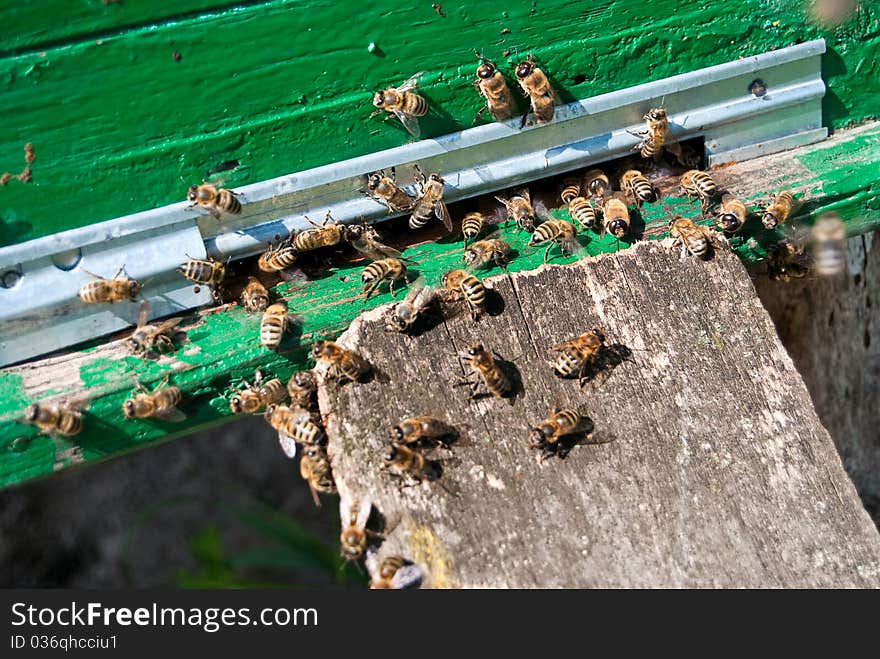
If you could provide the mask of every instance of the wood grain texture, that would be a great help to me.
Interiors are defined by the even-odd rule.
[[[616,254],[489,280],[504,302],[504,311],[475,325],[462,313],[411,339],[383,331],[381,308],[363,315],[339,340],[369,359],[381,374],[368,384],[323,385],[319,397],[330,440],[329,450],[339,491],[349,496],[371,495],[387,526],[380,553],[398,553],[420,563],[430,575],[425,585],[437,587],[762,587],[877,587],[880,583],[880,536],[862,506],[804,386],[740,262],[725,250],[708,262],[680,258],[656,241]],[[403,417],[430,413],[462,427],[464,436],[444,462],[442,480],[402,490],[379,470],[387,429]],[[610,339],[632,348],[633,360],[622,364],[602,383],[579,389],[575,381],[556,379],[547,363],[549,346],[595,326],[605,329]],[[464,374],[451,353],[479,339],[517,365],[525,390],[513,406],[498,398],[469,401],[462,391],[449,386]],[[550,458],[541,466],[528,446],[527,429],[540,421],[554,403],[576,407],[594,420],[596,432],[615,437],[611,442],[577,446],[565,460]]]

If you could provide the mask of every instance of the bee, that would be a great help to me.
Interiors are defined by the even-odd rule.
[[[377,566],[375,554],[368,554],[367,563],[371,576],[370,589],[404,589],[416,586],[423,580],[423,574],[421,568],[414,564],[408,563],[402,558],[398,556],[387,556]]]
[[[804,278],[810,275],[812,262],[803,245],[785,239],[768,245],[766,249],[767,255],[767,274],[771,279],[785,281]]]
[[[510,254],[511,250],[510,245],[506,242],[497,238],[488,238],[474,243],[464,251],[464,255],[463,259],[470,268],[477,269],[490,268],[493,264],[504,269],[511,261]]]
[[[164,354],[173,351],[175,347],[174,340],[177,325],[181,322],[180,318],[169,319],[157,325],[145,324],[150,310],[149,304],[145,301],[141,306],[136,327],[131,336],[126,340],[126,344],[132,354],[146,357],[154,353]]]
[[[771,202],[764,209],[762,217],[762,222],[766,229],[772,229],[788,220],[795,209],[796,202],[791,193],[787,191],[782,192],[771,196]]]
[[[179,273],[187,279],[196,283],[213,286],[217,286],[223,281],[226,271],[225,264],[210,257],[206,259],[200,259],[190,258],[176,269]]]
[[[261,371],[256,371],[253,385],[244,380],[244,389],[235,393],[230,400],[230,409],[233,414],[254,414],[271,404],[280,402],[286,397],[286,388],[280,379],[276,378],[271,379],[261,384],[262,378]]]
[[[124,415],[127,419],[159,418],[168,421],[181,421],[186,417],[177,408],[182,399],[182,393],[179,387],[173,386],[167,386],[167,378],[149,393],[139,384],[135,396],[123,402],[122,407]]]
[[[569,215],[585,229],[591,229],[595,227],[598,222],[596,211],[591,201],[584,197],[578,196],[571,199],[568,204]]]
[[[394,475],[404,478],[410,484],[419,483],[422,479],[435,480],[440,477],[440,468],[438,462],[428,459],[422,453],[392,441],[384,458],[384,468]]]
[[[846,260],[846,227],[838,216],[833,213],[825,213],[818,218],[811,231],[811,249],[814,260],[814,268],[817,274],[824,276],[835,276],[844,271]]]
[[[393,443],[415,444],[426,441],[433,443],[442,443],[442,439],[455,438],[458,434],[457,429],[444,421],[427,415],[423,415],[405,419],[401,421],[390,430],[390,438]]]
[[[236,197],[236,193],[230,190],[216,188],[213,184],[192,185],[188,190],[187,199],[192,205],[188,209],[198,206],[206,210],[214,217],[219,220],[222,212],[230,214],[240,214],[242,206]]]
[[[602,204],[605,198],[612,189],[610,181],[607,175],[599,169],[591,169],[584,176],[584,183],[585,189],[597,203]]]
[[[368,175],[365,194],[377,201],[386,205],[388,214],[410,210],[413,206],[414,200],[410,195],[396,185],[396,171],[392,168],[390,177],[386,176],[383,169]]]
[[[473,212],[464,216],[462,220],[462,231],[465,247],[467,247],[467,243],[469,239],[472,240],[478,236],[484,228],[486,220],[484,215],[479,212]]]
[[[262,316],[260,323],[260,342],[262,346],[274,351],[280,346],[285,330],[289,329],[292,323],[288,310],[286,302],[282,300],[266,308]]]
[[[300,461],[300,472],[303,479],[308,483],[315,505],[320,507],[319,493],[334,493],[336,489],[329,460],[323,447],[319,445],[307,445],[304,449]]]
[[[693,169],[684,173],[680,180],[681,191],[689,198],[699,198],[701,205],[701,209],[705,212],[711,200],[717,195],[718,191],[717,185],[710,175],[699,170]]]
[[[561,409],[554,407],[544,421],[532,428],[530,448],[543,449],[545,455],[559,452],[559,442],[564,438],[583,431],[585,425],[583,416],[574,409]]]
[[[410,134],[416,138],[420,138],[420,129],[417,118],[425,115],[428,111],[428,103],[423,97],[409,91],[417,87],[417,79],[425,72],[421,71],[413,75],[399,87],[395,88],[391,87],[375,93],[373,99],[373,105],[378,109],[371,114],[371,118],[384,110],[395,115],[399,119]]]
[[[361,559],[366,551],[368,530],[366,528],[372,510],[372,502],[369,496],[364,496],[356,502],[347,496],[340,496],[340,515],[342,530],[340,536],[341,556],[349,561],[356,561]]]
[[[111,280],[93,274],[98,279],[83,284],[77,294],[84,303],[110,303],[127,300],[136,301],[142,289],[142,284],[128,276],[123,265]]]
[[[536,66],[530,54],[525,61],[519,63],[515,70],[515,74],[522,89],[530,101],[531,112],[539,124],[545,124],[552,120],[554,113],[555,95],[546,76],[542,70]],[[524,113],[521,123],[521,128],[526,124],[528,113]]]
[[[317,383],[313,372],[309,370],[301,370],[293,373],[287,385],[287,391],[293,404],[307,410],[313,410],[317,409]]]
[[[328,210],[323,223],[319,225],[312,221],[308,216],[304,216],[307,221],[315,228],[297,232],[291,239],[293,247],[299,251],[309,251],[325,247],[329,247],[337,245],[342,241],[344,233],[344,225],[336,220],[332,221],[331,212]]]
[[[405,263],[401,260],[396,258],[384,258],[369,264],[363,271],[361,278],[363,285],[363,291],[366,301],[384,280],[389,282],[389,290],[392,296],[394,296],[394,283],[403,280],[405,281],[407,268]]]
[[[563,179],[563,186],[560,195],[562,202],[567,205],[570,205],[573,200],[581,196],[581,178],[570,176]]]
[[[629,233],[630,225],[630,217],[627,205],[623,201],[616,197],[609,197],[605,202],[603,206],[603,228],[602,233],[610,233],[619,240]]]
[[[551,351],[559,353],[554,364],[554,370],[561,378],[570,378],[576,375],[581,387],[587,379],[585,375],[589,368],[597,366],[606,340],[605,334],[599,329],[594,329],[575,338],[551,347]]]
[[[717,249],[719,244],[715,233],[708,227],[696,224],[689,219],[681,217],[676,217],[670,223],[669,233],[674,240],[674,245],[681,245],[683,258],[689,253],[700,258],[704,258],[708,256],[710,246]]]
[[[35,402],[24,410],[24,420],[28,423],[37,427],[44,434],[51,435],[72,436],[81,432],[83,424],[80,412],[63,405],[48,405]]]
[[[414,230],[418,229],[426,225],[433,215],[442,221],[447,230],[452,232],[452,221],[445,203],[442,198],[445,182],[437,173],[432,173],[429,177],[425,177],[424,173],[419,166],[415,165],[415,172],[414,176],[419,189],[419,194],[414,203],[412,214],[409,221],[409,227]]]
[[[570,256],[580,249],[576,236],[576,228],[571,224],[563,220],[553,219],[540,224],[530,238],[528,245],[533,246],[549,241],[550,243],[545,251],[544,262],[548,262],[548,255],[554,245],[558,245],[563,256]]]
[[[458,383],[458,385],[469,385],[471,389],[471,398],[475,397],[482,383],[492,396],[502,398],[510,396],[513,391],[512,383],[496,359],[497,353],[493,356],[481,343],[474,343],[463,353],[459,353],[459,358],[469,363],[471,371],[465,379]]]
[[[399,259],[403,256],[400,251],[382,243],[379,235],[375,228],[364,223],[363,224],[349,225],[344,226],[343,233],[343,238],[358,251],[373,260],[379,260],[383,258],[392,258]]]
[[[657,192],[655,188],[643,174],[637,170],[632,169],[626,171],[620,178],[621,191],[628,192],[632,195],[637,208],[641,208],[642,203],[649,202],[657,201]]]
[[[458,293],[465,301],[470,311],[473,322],[477,321],[479,317],[486,309],[486,289],[477,277],[461,269],[449,270],[441,276],[441,282],[445,289]]]
[[[258,312],[263,311],[267,308],[269,300],[269,295],[268,291],[259,280],[252,276],[249,276],[247,284],[243,290],[241,296],[241,304],[248,312]]]
[[[386,322],[386,329],[401,332],[410,331],[421,315],[437,301],[438,293],[435,288],[428,286],[414,286],[407,294],[403,301],[395,305]]]
[[[496,196],[495,198],[504,205],[507,213],[507,221],[514,221],[519,229],[529,232],[535,231],[535,211],[532,205],[530,194],[527,189],[523,189],[516,195],[507,199]]]
[[[720,207],[715,212],[717,217],[716,226],[727,234],[734,234],[741,230],[748,216],[748,211],[744,203],[729,194],[724,194],[721,199]]]
[[[289,239],[274,246],[270,245],[269,249],[260,255],[258,262],[259,269],[264,272],[278,272],[290,268],[295,264],[297,256],[297,250]]]
[[[643,131],[628,131],[632,134],[638,137],[644,137],[643,141],[636,145],[634,149],[638,150],[643,158],[653,158],[655,162],[659,161],[669,128],[667,114],[665,108],[657,108],[651,109],[642,117],[646,122],[646,129]]]
[[[478,92],[485,98],[486,102],[474,118],[475,123],[487,108],[494,120],[503,121],[511,118],[514,110],[510,91],[503,75],[494,64],[477,52],[477,56],[482,62],[477,70],[477,78],[473,83]]]
[[[312,354],[316,361],[329,364],[328,375],[337,379],[340,384],[345,381],[358,382],[371,371],[371,366],[363,357],[352,351],[343,348],[334,342],[321,340],[314,343]]]
[[[264,414],[270,426],[279,433],[279,439],[282,449],[287,457],[292,458],[296,456],[296,444],[300,443],[307,446],[324,444],[326,438],[323,429],[314,421],[310,412],[289,407],[281,404],[272,403],[267,406]]]

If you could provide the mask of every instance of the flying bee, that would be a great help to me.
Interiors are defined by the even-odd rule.
[[[576,228],[571,224],[563,220],[550,219],[539,225],[530,238],[528,245],[533,246],[549,241],[550,243],[545,251],[544,262],[548,262],[548,255],[554,245],[558,245],[563,256],[570,256],[580,249],[576,236]]]
[[[681,191],[689,198],[696,198],[700,200],[702,211],[705,213],[711,200],[717,195],[718,189],[714,180],[708,173],[693,169],[684,173],[680,180]]]
[[[515,70],[515,74],[524,93],[529,98],[531,112],[539,124],[545,124],[551,121],[554,114],[555,94],[544,72],[536,66],[530,54],[525,61],[519,63]],[[520,128],[526,125],[529,113],[524,113]]]
[[[653,202],[657,200],[657,190],[643,174],[637,170],[632,169],[626,171],[620,178],[621,191],[629,192],[633,198],[637,208],[641,208],[641,205],[646,202]]]
[[[371,118],[384,110],[395,115],[399,119],[410,134],[416,138],[420,138],[420,129],[417,118],[425,115],[428,111],[428,103],[423,97],[409,91],[417,87],[417,79],[425,72],[421,71],[412,76],[400,86],[396,88],[391,87],[375,93],[373,99],[373,105],[378,109],[371,114]]]
[[[263,313],[260,322],[260,345],[271,350],[276,350],[280,345],[285,331],[290,329],[292,325],[292,320],[288,310],[286,302],[282,300],[267,307]]]
[[[554,407],[544,421],[532,428],[531,440],[530,444],[531,448],[541,449],[543,453],[542,458],[555,453],[563,457],[567,450],[561,449],[560,444],[563,439],[583,432],[589,427],[583,416],[574,409],[561,409]]]
[[[568,205],[569,215],[585,229],[592,229],[597,225],[598,221],[596,211],[591,201],[585,197],[578,196],[571,199]]]
[[[307,216],[303,217],[315,228],[297,232],[291,239],[294,248],[299,251],[309,251],[325,247],[329,247],[337,245],[342,241],[344,233],[344,225],[336,220],[332,221],[331,213],[328,209],[323,223],[319,225],[314,222]]]
[[[834,276],[844,272],[846,261],[846,228],[839,216],[833,213],[824,213],[816,221],[811,231],[810,244],[816,273],[822,276]]]
[[[681,217],[676,217],[670,223],[669,236],[674,239],[674,245],[681,245],[681,257],[684,258],[688,252],[697,257],[705,259],[708,255],[710,247],[717,249],[719,245],[715,232],[708,227],[696,224],[689,219]]]
[[[250,276],[247,284],[244,288],[241,295],[241,305],[249,312],[259,312],[263,311],[267,308],[269,300],[269,295],[268,291],[257,278]]]
[[[386,556],[379,564],[374,554],[368,553],[367,560],[367,565],[371,575],[370,589],[406,589],[417,585],[423,580],[423,572],[417,565],[407,562],[399,556]]]
[[[495,198],[504,205],[507,215],[507,221],[514,221],[519,229],[529,232],[535,231],[535,211],[532,205],[530,193],[527,189],[523,189],[518,194],[513,196],[508,199],[496,196]]]
[[[175,347],[174,340],[177,325],[181,322],[181,318],[174,318],[153,326],[146,323],[150,307],[146,301],[141,304],[137,324],[132,334],[125,342],[131,353],[146,358],[154,353],[164,354],[173,351]]]
[[[563,186],[560,193],[560,197],[563,203],[569,206],[573,200],[581,196],[581,178],[570,176],[564,179],[562,184]]]
[[[716,226],[726,234],[735,234],[741,230],[748,216],[748,210],[744,203],[729,194],[722,195],[720,206],[715,212],[717,217],[716,222]]]
[[[810,275],[813,262],[806,250],[804,244],[783,239],[766,247],[767,258],[767,276],[773,280],[787,281],[804,278]]]
[[[132,302],[136,301],[142,289],[142,284],[128,276],[123,265],[111,280],[95,275],[96,280],[83,284],[77,294],[84,303],[110,303],[127,300]]]
[[[474,343],[463,353],[459,353],[459,358],[469,364],[471,371],[466,378],[456,385],[469,385],[471,389],[471,398],[475,397],[482,383],[492,396],[502,398],[510,396],[513,392],[512,383],[496,359],[497,353],[493,356],[481,343]]]
[[[414,199],[403,190],[396,185],[396,174],[395,169],[391,167],[391,177],[386,176],[383,169],[368,175],[365,194],[377,201],[386,205],[388,214],[409,210],[413,207]]]
[[[464,216],[462,220],[462,232],[464,240],[464,246],[467,247],[468,240],[472,240],[478,236],[484,228],[486,221],[485,216],[479,212],[473,212]]]
[[[575,338],[551,347],[551,351],[559,353],[554,364],[554,370],[561,378],[570,378],[576,375],[581,387],[588,378],[584,376],[589,369],[597,366],[600,360],[601,353],[605,346],[606,337],[600,329],[594,329]]]
[[[415,172],[414,177],[419,189],[419,194],[414,203],[412,214],[409,221],[409,227],[414,230],[418,229],[426,225],[434,215],[441,220],[448,231],[452,232],[452,221],[445,203],[442,199],[445,183],[438,173],[432,173],[428,178],[417,164],[414,168]]]
[[[390,430],[390,438],[392,442],[405,444],[428,443],[446,443],[442,440],[458,437],[458,432],[455,427],[439,419],[425,415],[405,419],[401,421]]]
[[[606,197],[612,190],[612,186],[608,177],[605,173],[598,169],[591,169],[584,176],[584,188],[599,205],[603,204]]]
[[[762,222],[766,229],[770,230],[783,223],[790,218],[796,206],[796,202],[792,194],[786,190],[770,197],[771,201],[764,209],[762,217]]]
[[[293,404],[307,410],[313,411],[317,409],[317,383],[314,374],[311,370],[301,370],[293,373],[287,385],[287,391]]]
[[[65,405],[49,405],[41,403],[34,403],[24,410],[24,420],[28,423],[37,427],[44,434],[51,435],[72,436],[81,432],[83,424],[81,413]]]
[[[511,246],[506,242],[497,238],[488,238],[476,242],[466,249],[465,249],[463,258],[468,267],[475,269],[482,269],[492,267],[493,264],[501,268],[505,268],[510,262]]]
[[[364,378],[372,369],[370,365],[363,357],[352,351],[343,348],[334,342],[322,340],[314,343],[312,354],[316,361],[328,363],[328,375],[336,379],[339,384],[348,381],[357,382]]]
[[[404,478],[410,484],[420,483],[423,479],[430,480],[436,480],[440,475],[440,467],[437,461],[428,459],[420,452],[398,443],[392,441],[384,458],[384,468],[394,475]]]
[[[325,450],[322,446],[312,444],[305,447],[302,453],[300,461],[300,472],[303,479],[308,483],[315,505],[320,507],[319,493],[332,493],[336,492],[335,484],[330,463]]]
[[[400,251],[381,242],[379,234],[374,227],[364,224],[344,225],[343,234],[344,239],[362,254],[373,260],[379,260],[383,258],[392,258],[399,259],[403,256]]]
[[[192,203],[189,209],[198,206],[206,210],[214,217],[219,220],[222,213],[237,214],[241,212],[241,205],[233,191],[225,189],[219,189],[213,185],[205,183],[201,185],[193,185],[188,189],[187,200]]]
[[[278,272],[290,268],[295,264],[297,256],[297,250],[289,239],[275,245],[271,245],[265,252],[261,254],[258,260],[258,266],[261,271],[266,272]]]
[[[310,412],[271,402],[266,408],[264,415],[270,426],[278,432],[282,449],[287,457],[292,458],[296,456],[296,444],[311,445],[322,445],[326,439],[323,429],[314,421]]]
[[[196,283],[208,285],[213,287],[219,285],[223,280],[226,273],[225,264],[210,257],[206,259],[200,259],[190,258],[185,262],[176,268],[177,272],[187,279]]]
[[[383,281],[388,281],[390,294],[394,296],[394,288],[395,282],[405,281],[407,268],[406,264],[401,259],[393,258],[384,258],[373,262],[364,268],[361,278],[363,285],[363,292],[365,297],[365,301],[372,295]]]
[[[429,286],[414,286],[408,292],[403,301],[395,305],[386,322],[386,329],[401,332],[407,332],[411,330],[417,321],[427,309],[434,305],[438,298],[437,289]]]
[[[625,202],[616,197],[609,197],[605,202],[603,206],[603,228],[602,233],[610,233],[619,240],[629,233],[630,227],[630,217],[628,208]]]
[[[341,556],[349,561],[356,561],[361,559],[366,551],[368,531],[366,526],[370,516],[372,507],[372,502],[369,496],[364,496],[356,502],[348,496],[342,495],[340,499],[340,515],[342,530],[340,536]]]
[[[122,409],[124,414],[127,419],[157,418],[162,420],[179,422],[185,419],[185,415],[177,409],[182,399],[182,393],[179,387],[173,386],[167,386],[167,378],[149,393],[139,384],[134,396],[123,402]]]
[[[254,414],[271,404],[280,402],[286,397],[286,388],[279,378],[274,378],[262,383],[262,373],[258,370],[255,375],[253,385],[244,380],[244,388],[234,394],[230,400],[230,409],[233,414]]]
[[[643,117],[646,122],[646,129],[642,131],[629,131],[632,135],[645,138],[638,144],[633,148],[637,150],[644,159],[653,158],[655,162],[659,161],[669,128],[666,110],[662,107],[649,110]]]
[[[510,91],[503,75],[496,67],[494,63],[477,53],[477,57],[482,61],[477,70],[477,78],[473,83],[478,92],[485,98],[486,102],[474,118],[475,123],[487,108],[494,120],[503,121],[511,118],[514,112],[514,108]]]
[[[445,289],[455,292],[463,298],[469,309],[473,321],[477,321],[482,313],[486,311],[486,300],[487,294],[484,286],[477,277],[461,269],[449,270],[441,276],[441,282]]]

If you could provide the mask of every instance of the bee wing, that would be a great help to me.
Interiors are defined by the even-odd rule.
[[[400,567],[391,579],[391,586],[395,589],[403,589],[413,587],[421,583],[423,576],[421,568],[414,564],[411,564]]]
[[[289,436],[284,433],[279,433],[279,441],[284,454],[289,458],[295,458],[297,451],[297,446],[295,441]]]
[[[145,326],[149,315],[150,309],[150,303],[145,299],[140,306],[137,323],[138,328]]]
[[[378,575],[379,561],[375,548],[369,547],[366,552],[364,563],[370,576],[375,579]]]
[[[361,529],[365,528],[366,525],[371,513],[372,507],[372,501],[368,494],[361,497],[361,498],[358,504],[357,518],[355,524],[356,528]]]
[[[173,408],[168,410],[161,414],[158,414],[157,417],[165,421],[177,423],[184,421],[187,417],[187,415],[181,411],[176,408]]]
[[[417,118],[404,112],[395,109],[394,113],[400,120],[409,133],[416,138],[420,138],[420,127]]]
[[[450,233],[453,229],[452,221],[445,203],[440,199],[435,205],[434,212],[437,217],[441,220]]]
[[[339,510],[341,523],[344,529],[350,524],[350,520],[352,501],[349,497],[340,493]]]
[[[397,258],[401,258],[402,254],[399,250],[384,244],[372,237],[371,237],[352,243],[356,250],[373,260],[377,260],[388,257]]]
[[[402,93],[410,91],[418,86],[418,78],[424,74],[424,71],[421,71],[414,74],[403,83],[396,89],[397,92]]]

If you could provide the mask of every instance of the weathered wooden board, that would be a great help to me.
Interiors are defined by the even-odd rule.
[[[381,374],[366,384],[324,385],[319,396],[330,440],[329,450],[339,491],[350,496],[371,495],[387,526],[379,554],[398,553],[425,567],[433,587],[880,587],[880,536],[860,503],[828,435],[816,415],[807,392],[740,262],[726,250],[710,261],[684,260],[658,243],[644,243],[617,254],[490,279],[504,310],[475,324],[463,313],[414,338],[384,332],[381,308],[362,315],[339,340],[367,358]],[[430,413],[462,427],[463,434],[438,481],[399,490],[393,479],[379,472],[388,428],[406,416]],[[580,389],[575,381],[555,378],[548,363],[548,347],[596,326],[633,351],[632,360],[619,365],[605,381]],[[497,399],[468,400],[464,389],[450,386],[464,374],[452,353],[479,339],[517,365],[525,390],[513,405]],[[550,458],[540,466],[528,444],[528,428],[543,419],[553,403],[578,407],[609,442],[577,446],[565,460]]]

